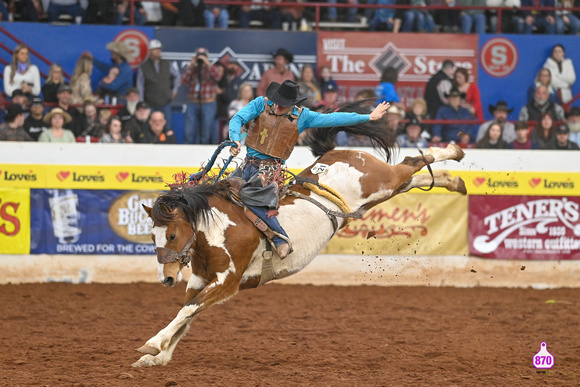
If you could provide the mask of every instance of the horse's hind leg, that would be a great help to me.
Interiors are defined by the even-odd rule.
[[[460,147],[455,144],[448,144],[446,148],[432,147],[426,152],[426,155],[430,155],[433,156],[434,160],[433,162],[438,162],[442,161],[451,160],[460,161],[464,156],[464,152]]]
[[[467,192],[464,181],[459,177],[453,178],[448,171],[434,171],[432,176],[426,173],[412,176],[405,184],[398,188],[394,195],[397,194],[407,192],[413,188],[429,188],[433,182],[433,187],[441,187],[453,192],[458,192],[465,195]]]
[[[449,144],[445,149],[434,147],[430,148],[426,154],[412,157],[407,156],[402,162],[391,167],[393,174],[390,179],[396,188],[392,195],[403,192],[415,187],[412,185],[414,174],[420,170],[425,166],[436,162],[448,160],[454,160],[458,161],[462,159],[465,153],[456,144]],[[447,181],[441,180],[439,184],[448,184]],[[458,185],[458,191],[461,192],[461,188]],[[410,184],[409,188],[404,188]]]

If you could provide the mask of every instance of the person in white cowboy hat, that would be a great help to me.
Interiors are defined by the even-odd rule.
[[[167,121],[167,126],[171,128],[171,118],[172,116],[171,103],[177,92],[180,85],[181,75],[176,63],[162,59],[162,42],[156,39],[149,41],[148,50],[149,52],[148,59],[142,63],[137,73],[137,88],[139,92],[140,100],[145,102],[151,107],[152,111],[162,111]]]
[[[274,231],[279,234],[273,240],[279,257],[283,259],[292,252],[290,239],[276,218],[276,209],[278,205],[276,176],[294,149],[299,134],[308,128],[326,128],[362,124],[382,119],[389,107],[388,102],[381,103],[369,114],[336,112],[325,114],[313,112],[306,108],[300,109],[296,106],[305,99],[299,97],[299,85],[291,80],[286,80],[282,83],[272,82],[266,91],[266,97],[257,97],[232,117],[229,126],[229,137],[236,145],[230,148],[231,156],[237,156],[241,150],[240,138],[242,126],[249,124],[249,129],[245,142],[247,155],[244,162],[231,176],[242,177],[246,182],[240,191],[242,202]]]
[[[74,143],[76,140],[72,131],[63,128],[64,124],[71,122],[71,116],[65,111],[59,107],[53,109],[44,117],[44,121],[50,125],[50,129],[42,133],[39,137],[38,142],[69,142]]]
[[[132,60],[133,56],[129,47],[123,42],[119,41],[115,41],[107,44],[105,48],[111,52],[111,65],[97,59],[89,52],[85,52],[81,55],[93,58],[93,62],[96,68],[106,75],[99,83],[99,87],[108,95],[120,99],[124,97],[133,84],[133,72],[128,62]],[[118,74],[114,78],[109,74],[112,67],[118,68]]]

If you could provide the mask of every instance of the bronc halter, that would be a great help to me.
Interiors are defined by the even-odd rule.
[[[195,228],[193,228],[193,235],[179,253],[175,251],[164,247],[158,247],[154,250],[157,252],[157,259],[160,264],[165,264],[169,263],[178,262],[183,265],[188,265],[190,262],[193,255],[193,249],[191,249],[191,246],[195,240],[196,235]]]

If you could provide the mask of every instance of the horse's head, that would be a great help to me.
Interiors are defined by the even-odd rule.
[[[211,208],[208,201],[208,196],[217,195],[222,195],[229,186],[219,183],[214,184],[201,184],[197,186],[174,188],[158,197],[152,207],[143,206],[145,210],[153,221],[152,238],[156,246],[157,259],[159,264],[158,271],[158,278],[166,286],[174,286],[181,278],[181,270],[189,264],[197,249],[198,237],[197,229],[200,222],[207,223],[210,216]]]
[[[188,265],[194,253],[196,238],[195,228],[200,215],[206,218],[210,209],[207,198],[207,190],[192,188],[173,188],[168,192],[159,196],[151,208],[144,206],[145,210],[153,221],[152,238],[156,245],[157,259],[159,264],[158,273],[159,280],[166,286],[174,286],[181,278],[181,270]]]
[[[195,239],[195,233],[182,210],[175,208],[171,208],[164,204],[151,207],[143,206],[145,210],[153,220],[152,238],[156,246],[157,259],[159,264],[158,271],[158,278],[164,285],[172,287],[181,280],[181,270],[190,262],[193,251]]]

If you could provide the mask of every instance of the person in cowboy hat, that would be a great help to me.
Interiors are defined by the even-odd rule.
[[[148,58],[142,63],[137,73],[137,80],[136,85],[140,96],[139,100],[144,101],[154,110],[162,111],[167,121],[167,125],[171,128],[172,120],[172,108],[171,103],[177,92],[181,83],[181,74],[176,64],[172,64],[169,60],[162,59],[162,42],[156,39],[150,41],[148,46],[149,54]]]
[[[256,96],[265,96],[266,88],[273,82],[281,83],[288,79],[294,81],[296,81],[294,74],[286,67],[293,61],[293,55],[287,50],[283,48],[279,48],[276,52],[273,53],[275,67],[272,68],[263,73],[259,84],[256,90]]]
[[[119,98],[123,98],[126,94],[128,90],[133,84],[133,72],[128,62],[133,59],[132,54],[128,46],[123,41],[115,41],[107,44],[105,48],[111,52],[111,60],[112,64],[108,64],[97,59],[89,52],[85,52],[81,55],[93,58],[93,62],[96,68],[106,75],[99,83],[99,87],[107,94]],[[113,67],[118,68],[118,74],[113,77],[110,73]]]
[[[476,142],[479,142],[484,137],[487,132],[489,127],[492,123],[496,122],[502,127],[502,139],[508,143],[512,143],[517,137],[515,127],[513,123],[507,121],[507,117],[514,109],[510,109],[506,101],[498,101],[496,105],[489,105],[489,112],[495,117],[491,120],[481,124],[478,130],[476,138]]]
[[[436,143],[441,141],[446,142],[454,141],[459,144],[466,145],[473,141],[474,133],[474,125],[464,124],[435,124],[433,127],[433,133],[432,142]],[[460,92],[457,86],[453,85],[449,93],[445,93],[445,97],[448,101],[448,105],[441,106],[437,112],[436,120],[440,120],[444,121],[449,120],[474,120],[475,118],[468,109],[461,106],[461,101],[466,95]]]
[[[5,121],[4,123],[0,125],[0,141],[35,141],[23,128],[25,117],[24,118],[25,111],[21,105],[17,104],[11,104],[7,109],[7,111],[4,117]]]
[[[274,177],[293,151],[299,134],[308,128],[345,126],[379,120],[386,114],[389,104],[385,103],[380,104],[369,114],[336,112],[324,114],[296,107],[303,99],[299,98],[299,85],[290,80],[286,80],[281,83],[272,82],[266,90],[266,98],[261,96],[253,100],[231,118],[229,128],[229,139],[237,144],[230,149],[231,156],[237,156],[241,150],[240,138],[242,126],[249,124],[249,130],[245,141],[246,149],[246,157],[242,165],[231,175],[243,178],[246,182],[240,191],[242,202],[267,224],[271,229],[279,234],[273,240],[278,254],[282,259],[292,252],[290,240],[275,215],[278,203],[277,186]]]
[[[76,142],[75,137],[72,131],[63,128],[64,124],[71,122],[71,116],[61,108],[58,107],[53,109],[44,117],[44,121],[50,125],[50,130],[44,131],[40,136],[38,142]]]

